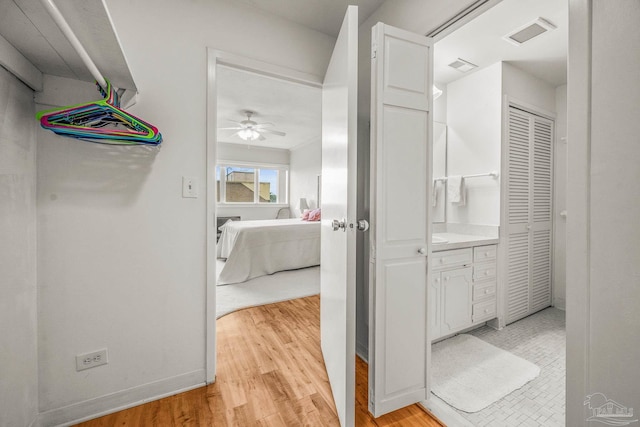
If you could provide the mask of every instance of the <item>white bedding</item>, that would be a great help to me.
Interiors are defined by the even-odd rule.
[[[320,264],[320,222],[307,222],[298,218],[294,219],[260,220],[256,221],[231,221],[220,227],[222,233],[217,245],[217,257],[227,260],[219,276],[217,285],[225,284],[238,283],[257,277],[281,271],[315,266]]]

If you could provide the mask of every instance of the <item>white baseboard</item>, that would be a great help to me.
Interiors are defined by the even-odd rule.
[[[40,413],[38,421],[34,426],[48,427],[53,426],[67,426],[75,424],[139,405],[200,387],[205,385],[205,369],[199,370],[145,384],[116,392],[103,396],[86,400],[63,407],[50,410]]]

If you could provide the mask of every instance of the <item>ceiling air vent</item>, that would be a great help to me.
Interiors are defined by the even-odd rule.
[[[459,71],[464,73],[469,71],[478,66],[474,64],[460,58],[457,59],[457,60],[447,65]]]
[[[503,39],[515,45],[519,46],[528,41],[544,33],[552,30],[557,27],[543,18],[539,18],[532,22],[504,36]]]

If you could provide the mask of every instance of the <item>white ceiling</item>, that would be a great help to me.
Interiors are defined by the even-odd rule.
[[[259,123],[269,122],[275,125],[271,128],[287,133],[284,137],[271,134],[264,134],[266,140],[248,142],[233,134],[236,130],[218,130],[218,141],[223,142],[284,149],[289,149],[312,142],[319,142],[321,138],[321,89],[228,67],[219,66],[217,75],[218,99],[218,128],[236,126],[228,120],[239,122],[247,118],[243,111],[248,110],[255,112],[251,119]]]
[[[39,1],[35,0],[0,0],[0,34],[36,67],[43,73],[58,76],[93,82],[94,80],[76,52]],[[55,3],[103,75],[119,88],[132,89],[136,88],[120,45],[103,2],[99,0],[56,0]]]
[[[446,84],[473,72],[462,73],[447,66],[458,58],[464,59],[478,66],[477,70],[500,61],[505,61],[555,86],[559,86],[566,83],[567,67],[568,11],[568,2],[563,0],[504,0],[466,25],[435,44],[434,55],[434,79],[436,83]],[[504,35],[532,22],[539,16],[554,24],[557,28],[532,39],[520,46],[516,46],[502,39]]]
[[[233,0],[234,3],[243,3],[284,18],[334,37],[337,37],[348,5],[358,5],[359,24],[361,24],[386,0]]]

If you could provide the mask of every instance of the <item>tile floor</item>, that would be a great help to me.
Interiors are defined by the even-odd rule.
[[[520,389],[513,392],[501,400],[476,413],[457,412],[477,427],[488,426],[494,427],[535,426],[553,427],[565,425],[565,372],[566,360],[565,353],[566,343],[565,312],[555,308],[549,308],[505,327],[501,332],[485,326],[469,333],[491,344],[508,351],[533,363],[541,368],[540,375]]]

